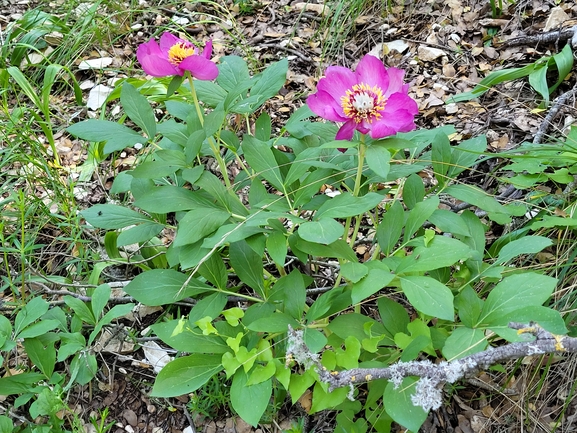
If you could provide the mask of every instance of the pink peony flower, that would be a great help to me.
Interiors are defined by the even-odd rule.
[[[137,58],[146,73],[155,77],[161,77],[177,75],[182,76],[185,71],[190,71],[192,76],[202,80],[210,80],[215,79],[218,75],[218,70],[215,64],[210,59],[212,52],[212,43],[209,39],[202,52],[190,42],[179,38],[165,31],[160,38],[160,45],[153,39],[146,43],[141,44],[137,50]]]
[[[310,109],[316,114],[328,120],[336,122],[344,122],[336,136],[337,140],[351,140],[355,129],[364,134],[369,134],[374,140],[393,135],[399,132],[407,132],[416,128],[414,117],[418,112],[418,105],[408,94],[408,84],[403,84],[404,71],[393,67],[387,69],[379,59],[371,55],[364,55],[354,72],[345,67],[333,66],[327,68],[325,76],[319,80],[316,93],[309,96],[306,101]]]

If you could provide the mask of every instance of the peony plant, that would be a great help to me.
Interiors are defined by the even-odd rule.
[[[256,426],[269,407],[281,404],[289,393],[293,403],[312,389],[311,413],[336,407],[338,430],[389,432],[393,420],[416,432],[428,414],[411,396],[428,388],[416,377],[395,376],[393,381],[369,381],[362,393],[352,386],[330,390],[315,368],[294,369],[296,355],[307,366],[321,365],[336,378],[340,371],[360,367],[383,368],[423,358],[456,360],[488,348],[493,334],[512,342],[520,337],[505,324],[546,310],[548,332],[566,332],[561,316],[542,307],[554,290],[555,280],[529,271],[501,279],[512,268],[505,266],[515,255],[538,251],[548,245],[538,236],[525,236],[518,244],[485,254],[485,222],[469,211],[455,212],[440,208],[440,196],[468,202],[488,211],[487,218],[500,223],[511,222],[511,216],[527,212],[521,206],[504,206],[475,187],[451,183],[462,171],[474,165],[486,147],[485,137],[475,137],[451,147],[448,137],[456,131],[451,126],[414,131],[418,106],[408,93],[404,70],[388,68],[377,58],[366,54],[354,70],[337,66],[328,67],[314,94],[276,132],[265,104],[284,86],[289,63],[282,59],[252,77],[244,59],[224,55],[216,66],[211,60],[211,41],[203,48],[165,32],[157,43],[154,39],[138,47],[137,57],[149,78],[125,80],[116,95],[135,128],[105,120],[89,119],[67,128],[70,133],[100,144],[99,152],[109,154],[136,143],[144,144],[136,164],[116,177],[110,194],[132,194],[132,205],[100,204],[81,212],[89,225],[108,230],[105,243],[112,265],[122,260],[139,270],[124,290],[139,302],[171,310],[150,331],[181,355],[162,368],[151,392],[157,398],[191,394],[214,376],[230,382],[230,404],[245,421]],[[438,182],[425,186],[419,174],[430,167]],[[485,302],[472,287],[488,291],[498,282]],[[286,339],[291,328],[301,336],[298,343]],[[171,305],[193,299],[188,310]],[[90,278],[98,279],[102,264]],[[362,403],[349,401],[363,395]],[[315,115],[330,122],[318,122]]]

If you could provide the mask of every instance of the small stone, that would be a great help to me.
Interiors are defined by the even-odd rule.
[[[122,415],[125,420],[132,426],[136,426],[138,421],[137,422],[137,417],[134,411],[130,409],[127,409],[123,411]]]
[[[557,6],[557,7],[552,8],[543,30],[546,32],[559,28],[565,21],[570,20],[569,16],[561,7]]]
[[[441,57],[447,56],[446,52],[440,49],[426,46],[422,45],[423,46],[419,46],[417,54],[420,60],[425,61],[432,61],[437,59]]]
[[[459,109],[456,103],[450,103],[445,106],[445,110],[447,114],[453,114],[457,113]]]

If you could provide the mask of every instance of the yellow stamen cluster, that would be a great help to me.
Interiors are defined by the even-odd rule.
[[[364,121],[371,122],[381,117],[380,111],[385,110],[386,99],[383,95],[381,87],[375,86],[370,86],[364,83],[353,85],[352,89],[347,90],[345,95],[341,99],[341,103],[345,116],[353,119],[356,123],[360,123]]]
[[[194,45],[183,42],[179,42],[171,47],[168,52],[168,59],[173,65],[177,66],[186,58],[195,54],[195,50]]]

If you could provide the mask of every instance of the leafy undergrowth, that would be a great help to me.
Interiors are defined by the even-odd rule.
[[[432,431],[436,424],[480,431],[491,423],[518,429],[572,431],[574,363],[558,355],[529,356],[443,389],[443,409],[429,413],[412,399],[420,385],[417,377],[405,378],[401,387],[382,379],[329,391],[315,370],[300,363],[288,330],[299,330],[307,347],[329,371],[361,367],[386,368],[399,362],[452,360],[526,338],[508,327],[510,322],[535,322],[555,335],[576,336],[574,282],[573,198],[577,129],[556,132],[546,143],[534,142],[523,127],[503,135],[471,128],[487,106],[512,95],[493,94],[482,102],[463,102],[480,95],[473,82],[462,80],[453,93],[418,74],[425,64],[414,55],[389,54],[390,64],[406,67],[410,90],[422,113],[416,130],[377,138],[357,133],[352,140],[335,140],[339,126],[321,121],[304,102],[314,88],[313,71],[324,72],[319,58],[296,71],[294,64],[333,50],[337,43],[319,47],[313,36],[327,24],[335,38],[345,33],[337,24],[291,4],[276,12],[292,13],[296,44],[310,36],[309,51],[295,49],[264,55],[246,42],[251,32],[239,24],[266,10],[257,3],[218,4],[199,2],[193,6],[200,41],[209,30],[218,59],[218,78],[209,81],[178,77],[145,78],[134,57],[137,45],[162,33],[135,33],[130,26],[157,21],[171,31],[174,27],[147,10],[99,3],[85,10],[29,11],[12,26],[3,49],[2,96],[2,261],[3,314],[0,318],[1,393],[6,411],[0,419],[0,431],[96,431],[107,431],[119,422],[147,432],[155,428],[184,428],[170,419],[171,410],[189,411],[198,420],[238,416],[248,425],[287,431],[396,431],[402,429]],[[573,57],[570,46],[509,75],[488,75],[485,83],[508,93],[511,80],[528,76],[533,92],[525,103],[527,116],[544,108],[554,89],[566,90]],[[104,83],[112,70],[118,71],[100,113],[81,111],[83,82],[90,77]],[[116,52],[111,69],[88,72],[76,68],[89,49]],[[378,12],[399,24],[427,22],[396,8]],[[340,15],[363,23],[363,4],[335,4]],[[144,394],[111,416],[105,410],[120,395]],[[456,97],[461,116],[436,104],[462,91],[473,91]],[[472,19],[454,6],[454,21],[468,26]],[[48,35],[61,38],[58,50],[48,52]],[[445,78],[456,74],[455,66],[441,65]],[[140,415],[162,412],[152,423]],[[468,67],[466,57],[456,58],[462,71]],[[32,65],[31,53],[43,55]],[[115,374],[129,378],[119,384]]]

